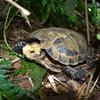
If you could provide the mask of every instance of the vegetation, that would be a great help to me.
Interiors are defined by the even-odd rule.
[[[29,26],[26,26],[30,29],[27,30],[34,30],[34,27],[36,27],[36,29],[43,27],[49,27],[53,26],[58,27],[64,27],[69,28],[73,30],[76,30],[82,33],[86,33],[86,24],[88,24],[86,21],[86,17],[85,6],[86,8],[85,0],[16,0],[17,3],[28,10],[31,14],[29,17],[25,16],[24,17],[21,15],[19,10],[17,9],[12,5],[7,8],[6,8],[7,5],[7,3],[6,3],[2,0],[2,3],[0,3],[1,7],[2,7],[2,4],[3,4],[6,5],[5,8],[7,9],[7,12],[6,12],[0,16],[0,18],[3,23],[2,29],[0,28],[3,32],[4,42],[9,50],[11,51],[10,54],[14,55],[14,54],[21,58],[24,58],[23,55],[18,54],[12,50],[11,46],[9,44],[7,33],[11,24],[15,22],[17,19],[17,21],[25,19],[24,24],[26,24],[25,21],[27,22],[28,19],[28,22]],[[32,92],[38,99],[39,92],[40,91],[38,91],[41,85],[43,79],[46,74],[47,70],[45,68],[41,68],[40,66],[33,62],[22,60],[21,61],[21,66],[20,68],[13,71],[13,75],[16,75],[20,73],[20,72],[25,75],[28,69],[29,70],[29,76],[34,80],[35,84],[36,84],[34,88],[32,88],[29,90],[23,89],[17,84],[16,84],[9,78],[8,73],[10,73],[11,69],[11,63],[9,60],[3,59],[4,60],[0,62],[0,100],[15,100],[16,98],[19,100],[26,99],[24,98],[28,99],[28,96],[26,95],[30,95]],[[99,43],[100,45],[100,41],[98,43],[98,41],[100,38],[100,1],[94,0],[87,0],[88,5],[88,9],[89,29],[90,34],[91,32],[91,37],[94,37],[90,39],[93,43],[95,38],[96,43],[92,44],[93,46],[96,45],[97,48]],[[32,22],[35,22],[35,24],[33,27],[31,26],[31,29],[29,27]],[[6,10],[3,8],[1,8],[0,9]],[[20,40],[21,39],[15,41],[15,42]],[[0,43],[1,44],[3,45],[3,43]],[[1,33],[0,37],[2,35]],[[1,21],[0,23],[1,26]],[[30,21],[30,25],[29,23]]]
[[[5,59],[3,59],[0,63],[0,97],[1,99],[0,100],[13,100],[17,99],[15,100],[23,99],[27,98],[27,95],[31,95],[31,91],[30,93],[29,91],[25,89],[21,89],[20,86],[14,83],[13,83],[11,79],[9,79],[9,75],[11,67],[11,62]]]

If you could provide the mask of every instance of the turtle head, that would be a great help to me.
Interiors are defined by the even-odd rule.
[[[32,42],[34,43],[27,44],[22,48],[22,52],[25,57],[31,60],[38,59],[43,59],[45,54],[41,49],[41,45],[38,43]]]

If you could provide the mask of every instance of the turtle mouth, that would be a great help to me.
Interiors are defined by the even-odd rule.
[[[31,52],[30,54],[26,55],[27,57],[28,58],[32,60],[33,60],[37,59],[38,61],[38,59],[43,60],[46,56],[45,52],[41,50],[39,54],[35,53],[33,53]]]
[[[39,55],[38,54],[38,59],[39,59],[43,60],[46,56],[46,55],[45,51],[42,51],[42,49]]]

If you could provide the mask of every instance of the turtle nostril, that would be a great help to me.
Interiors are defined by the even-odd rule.
[[[30,51],[30,53],[34,53],[34,49],[33,51]]]

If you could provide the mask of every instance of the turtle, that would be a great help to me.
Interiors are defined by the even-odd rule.
[[[72,68],[78,64],[80,64],[84,62],[87,58],[89,53],[88,52],[88,47],[87,42],[84,36],[81,34],[75,31],[68,29],[64,28],[50,27],[49,28],[45,28],[39,29],[31,33],[25,40],[18,43],[13,47],[14,51],[16,51],[16,48],[20,47],[23,55],[30,60],[33,60],[38,62],[43,65],[48,69],[49,69],[54,72],[61,72],[63,67],[66,66],[72,66],[69,68]],[[18,50],[17,51],[18,53]]]

